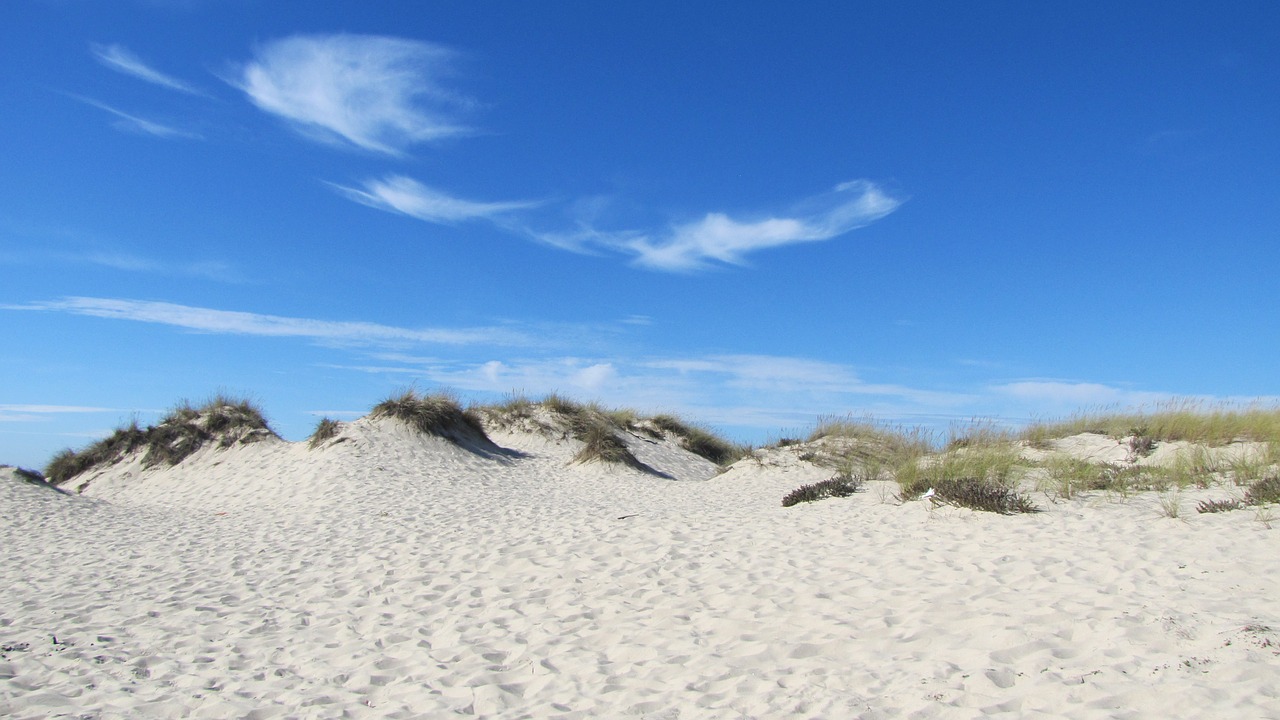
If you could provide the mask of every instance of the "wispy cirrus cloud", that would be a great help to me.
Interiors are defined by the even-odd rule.
[[[118,44],[95,44],[90,45],[91,51],[97,60],[108,68],[134,77],[155,85],[191,95],[206,96],[204,92],[185,82],[151,67],[128,49]]]
[[[717,424],[766,431],[810,425],[823,414],[873,411],[880,417],[919,422],[945,422],[964,417],[983,399],[972,394],[929,390],[888,383],[866,383],[850,365],[799,357],[763,355],[693,355],[658,358],[637,357],[617,352],[593,357],[505,357],[498,359],[467,359],[383,353],[375,356],[379,363],[345,365],[342,369],[358,372],[417,378],[462,391],[501,395],[517,392],[539,397],[556,391],[649,412],[676,412]]]
[[[828,240],[869,224],[891,213],[899,207],[902,201],[889,195],[873,182],[861,180],[840,184],[830,193],[798,203],[795,214],[751,220],[736,220],[723,213],[709,213],[699,221],[676,226],[666,233],[657,236],[649,235],[622,241],[621,248],[636,254],[635,263],[641,266],[666,271],[688,271],[704,269],[716,263],[743,265],[747,254],[793,244]]]
[[[439,328],[406,328],[366,322],[320,320],[197,307],[163,302],[108,298],[68,297],[59,300],[0,306],[9,310],[56,312],[85,316],[159,324],[200,332],[239,335],[303,338],[318,341],[367,345],[390,345],[413,343],[461,346],[470,345],[523,346],[538,344],[533,338],[516,330],[498,327],[453,329]]]
[[[735,219],[724,213],[712,212],[697,221],[675,225],[665,230],[655,231],[636,230],[602,231],[585,223],[568,232],[531,232],[537,240],[559,248],[577,252],[605,249],[632,255],[634,264],[650,269],[673,272],[693,272],[717,266],[746,264],[746,256],[763,250],[801,243],[830,240],[871,223],[895,211],[904,202],[866,179],[841,183],[829,192],[797,203],[789,213],[762,216],[751,219]]]
[[[537,202],[523,201],[493,202],[475,202],[454,197],[404,176],[391,175],[379,180],[364,181],[362,189],[330,184],[341,194],[354,201],[376,209],[402,214],[421,220],[434,223],[450,223],[474,219],[490,219],[499,215],[536,206]]]
[[[1062,409],[1077,410],[1090,407],[1097,408],[1109,406],[1132,408],[1168,400],[1172,394],[1127,389],[1099,383],[1050,380],[1024,380],[994,385],[991,389],[999,395],[1046,410],[1055,411]]]
[[[116,117],[118,122],[113,123],[113,127],[123,131],[144,134],[166,139],[204,139],[199,134],[142,118],[122,111],[99,101],[84,97],[72,95],[72,97],[79,101],[108,113]]]
[[[132,255],[115,253],[94,252],[82,255],[67,256],[70,259],[123,271],[174,276],[196,277],[226,283],[245,283],[244,277],[227,263],[219,261],[206,261],[183,263],[170,263]]]
[[[828,240],[874,222],[897,209],[903,203],[870,181],[860,180],[841,184],[826,194],[797,203],[792,214],[746,221],[734,219],[723,213],[709,213],[700,221],[674,226],[663,233],[632,230],[607,232],[582,224],[568,232],[542,232],[529,229],[529,218],[519,214],[543,204],[533,201],[478,202],[456,198],[404,176],[391,175],[379,180],[368,180],[359,188],[330,183],[337,191],[351,200],[380,210],[402,214],[432,223],[449,223],[474,219],[489,219],[506,229],[566,251],[591,254],[606,251],[633,255],[635,265],[656,270],[674,272],[692,272],[720,265],[744,265],[748,254],[792,244]]]
[[[50,415],[77,414],[87,414],[117,412],[111,408],[86,406],[75,406],[40,404],[0,404],[0,422],[35,422],[51,420]]]
[[[263,45],[232,81],[258,108],[288,121],[305,134],[316,139],[342,142],[377,153],[400,155],[409,146],[468,132],[456,119],[458,114],[472,105],[471,101],[443,87],[442,80],[450,74],[456,54],[447,48],[426,42],[391,37],[341,34],[292,36]]]

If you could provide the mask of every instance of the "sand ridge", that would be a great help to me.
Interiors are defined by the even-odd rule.
[[[0,581],[0,714],[13,717],[330,717],[655,718],[1280,717],[1280,612],[1276,532],[1242,513],[1164,518],[1150,492],[1120,501],[1095,494],[1053,504],[1044,513],[1010,517],[894,500],[889,482],[853,496],[782,509],[783,494],[831,474],[784,447],[737,463],[725,473],[664,439],[632,434],[625,440],[637,457],[674,480],[605,464],[571,462],[580,444],[572,438],[518,430],[492,432],[505,454],[475,454],[386,418],[364,418],[318,448],[280,441],[202,450],[176,467],[146,469],[123,462],[92,479],[81,496],[0,478],[5,568]]]

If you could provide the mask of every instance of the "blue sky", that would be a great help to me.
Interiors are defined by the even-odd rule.
[[[305,438],[321,414],[349,420],[398,389],[450,387],[468,401],[550,393],[684,416],[750,442],[801,432],[820,415],[866,414],[897,423],[941,425],[976,416],[1016,423],[1094,407],[1140,405],[1176,396],[1238,401],[1279,397],[1280,73],[1280,8],[1274,3],[852,3],[326,2],[17,0],[0,4],[0,132],[6,149],[0,167],[0,329],[0,462],[40,466],[60,447],[79,446],[134,416],[147,423],[183,397],[198,401],[219,390],[256,398],[285,437]]]

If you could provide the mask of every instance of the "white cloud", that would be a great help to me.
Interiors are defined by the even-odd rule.
[[[329,321],[204,308],[161,302],[103,298],[69,297],[62,300],[3,306],[3,309],[60,312],[77,315],[162,324],[196,331],[225,334],[307,338],[315,340],[369,344],[423,343],[449,345],[535,345],[533,340],[521,333],[503,328],[443,329],[411,329],[366,322]]]
[[[215,281],[233,283],[244,282],[242,276],[226,263],[218,261],[207,261],[173,264],[126,254],[101,252],[78,256],[69,256],[71,259],[129,272],[154,273],[164,275],[199,277]]]
[[[982,399],[975,396],[861,381],[851,366],[798,357],[749,355],[709,355],[663,358],[639,358],[616,355],[594,358],[568,357],[505,358],[501,360],[469,360],[382,354],[378,358],[399,364],[375,366],[349,366],[345,369],[381,374],[405,375],[461,391],[503,395],[514,392],[537,398],[556,391],[648,412],[675,412],[701,421],[769,431],[810,425],[821,416],[833,413],[874,413],[879,417],[933,423],[971,416],[966,411]]]
[[[580,370],[573,374],[570,381],[573,385],[588,391],[597,392],[618,375],[612,363],[597,363]]]
[[[91,44],[91,50],[95,57],[106,67],[156,85],[192,95],[205,95],[200,90],[180,80],[152,68],[123,46],[115,44],[109,45]]]
[[[173,138],[196,139],[202,139],[199,134],[183,130],[135,116],[124,112],[98,101],[83,97],[73,96],[80,101],[104,111],[119,119],[112,126],[122,131],[139,133],[167,139]]]
[[[297,128],[330,140],[339,139],[363,149],[398,156],[408,146],[466,132],[454,116],[472,103],[441,87],[440,79],[449,73],[454,53],[444,47],[424,42],[388,37],[356,35],[299,35],[268,43],[259,49],[254,59],[243,67],[234,83],[261,109],[295,123]]]
[[[825,194],[797,203],[792,211],[781,216],[768,216],[747,220],[733,218],[724,213],[708,213],[700,220],[675,226],[665,231],[631,231],[603,232],[583,223],[575,231],[531,233],[536,239],[559,248],[579,252],[589,252],[594,246],[634,255],[636,265],[657,270],[683,272],[702,270],[717,265],[744,265],[748,254],[793,244],[828,240],[869,224],[893,212],[903,203],[872,182],[859,180],[844,183]]]
[[[537,203],[520,201],[498,202],[477,202],[456,198],[423,185],[406,176],[392,175],[380,180],[365,181],[363,190],[337,185],[332,186],[350,199],[373,208],[406,215],[424,221],[436,223],[448,223],[472,219],[489,218],[512,211],[532,207]]]
[[[24,423],[48,421],[52,419],[49,415],[72,414],[88,414],[112,412],[117,412],[113,409],[100,407],[28,404],[0,404],[0,422],[19,422]]]
[[[875,221],[894,211],[902,203],[868,181],[852,181],[840,185],[827,195],[805,201],[798,207],[803,212],[793,217],[772,217],[751,221],[739,221],[720,213],[709,213],[700,221],[678,226],[661,239],[640,238],[627,244],[627,248],[637,254],[636,264],[662,270],[686,271],[705,268],[713,262],[740,265],[745,262],[745,255],[756,251],[798,243],[828,240]]]
[[[1125,407],[1134,407],[1166,401],[1171,398],[1171,394],[1128,390],[1098,383],[1028,380],[993,386],[995,392],[1021,402],[1032,403],[1046,410],[1095,408],[1110,406]]]

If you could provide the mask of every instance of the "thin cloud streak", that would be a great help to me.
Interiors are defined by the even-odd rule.
[[[715,264],[743,265],[747,254],[798,243],[828,240],[869,224],[891,213],[900,206],[901,201],[890,196],[875,184],[864,180],[842,183],[827,195],[805,201],[798,206],[802,213],[787,217],[771,217],[753,221],[740,221],[721,213],[709,213],[700,221],[677,226],[660,238],[642,237],[623,242],[622,247],[636,255],[635,264],[658,270],[685,272],[705,269]]]
[[[1077,410],[1090,407],[1138,407],[1167,401],[1171,396],[1165,393],[1128,390],[1098,383],[1080,382],[1068,382],[1053,380],[1024,380],[992,386],[991,391],[1032,407],[1057,411],[1065,409]]]
[[[75,260],[123,271],[175,276],[197,277],[224,283],[242,283],[246,280],[228,264],[220,261],[209,261],[180,264],[171,264],[137,256],[109,253],[93,253],[81,256],[69,256],[69,259]]]
[[[476,202],[453,197],[404,176],[390,175],[383,179],[365,181],[363,190],[331,183],[338,192],[349,199],[372,208],[405,215],[427,222],[446,224],[473,219],[491,219],[495,216],[537,206],[536,202],[522,201],[494,202]]]
[[[450,73],[454,52],[436,44],[389,37],[357,35],[299,35],[267,43],[232,81],[259,109],[287,120],[307,136],[332,142],[339,141],[370,151],[399,157],[410,146],[468,132],[454,117],[473,103],[442,87],[440,79]]]
[[[366,322],[329,321],[203,308],[162,302],[88,297],[68,297],[60,300],[1,306],[5,309],[53,312],[166,325],[195,331],[220,334],[304,338],[321,341],[373,344],[419,343],[449,345],[531,345],[535,342],[523,333],[501,328],[445,329],[411,329]]]
[[[144,134],[166,139],[178,138],[187,139],[204,139],[199,134],[175,128],[135,116],[119,110],[106,104],[89,98],[78,96],[72,96],[79,101],[113,115],[118,118],[118,122],[113,123],[113,127],[120,130]]]
[[[134,77],[158,86],[196,96],[207,96],[203,92],[185,82],[152,68],[126,48],[117,44],[106,45],[92,44],[89,48],[98,61],[108,68]]]
[[[800,243],[830,240],[876,221],[895,211],[903,203],[876,184],[863,179],[839,184],[831,192],[799,202],[787,215],[747,220],[735,219],[724,213],[707,213],[701,220],[673,226],[665,231],[626,230],[602,231],[583,221],[574,230],[549,232],[526,230],[526,234],[543,243],[560,249],[583,254],[595,254],[603,250],[632,255],[634,264],[648,269],[669,272],[690,273],[727,265],[742,266],[747,264],[747,255],[764,250]]]
[[[49,414],[74,413],[92,413],[113,412],[117,410],[111,408],[83,406],[45,405],[37,404],[0,404],[0,413],[17,412],[26,413]]]

